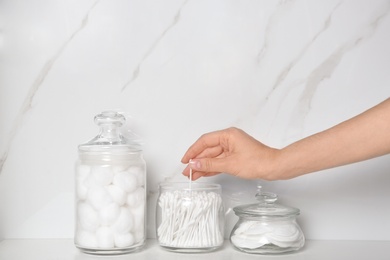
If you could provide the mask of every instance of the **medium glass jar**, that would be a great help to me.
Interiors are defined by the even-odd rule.
[[[239,218],[230,235],[230,240],[234,247],[244,252],[258,254],[275,254],[288,252],[298,250],[304,246],[305,240],[304,235],[295,218],[300,214],[299,209],[285,206],[275,203],[277,199],[277,195],[269,192],[260,192],[255,195],[259,202],[254,204],[238,206],[233,209],[235,213]]]
[[[146,165],[139,145],[123,136],[120,127],[125,123],[125,117],[121,114],[110,111],[99,114],[95,118],[95,122],[100,128],[100,134],[90,141],[79,146],[79,158],[76,164],[75,225],[75,245],[83,252],[91,254],[105,255],[124,254],[140,249],[145,243],[146,182]]]
[[[164,183],[159,185],[159,194],[156,211],[156,216],[157,238],[160,246],[170,251],[191,253],[212,251],[222,246],[224,238],[224,212],[221,194],[221,186],[217,184],[203,183]]]

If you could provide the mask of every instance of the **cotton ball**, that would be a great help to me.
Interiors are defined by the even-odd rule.
[[[126,171],[126,170],[128,166],[123,164],[119,164],[117,165],[113,165],[113,172],[116,173]]]
[[[134,241],[134,236],[130,233],[116,233],[114,236],[114,240],[115,246],[121,248],[131,246],[134,244],[135,240]]]
[[[146,176],[144,169],[144,167],[138,166],[132,166],[127,169],[128,172],[136,177],[137,181],[137,186],[145,186],[145,182]]]
[[[125,203],[127,198],[126,193],[126,192],[119,187],[114,185],[109,185],[107,188],[107,190],[111,197],[114,202],[121,206]]]
[[[99,210],[100,223],[103,225],[109,225],[113,224],[118,217],[120,212],[120,210],[119,206],[115,203],[110,203],[108,206],[104,207]]]
[[[91,169],[91,167],[87,165],[79,164],[81,165],[77,165],[76,170],[76,177],[81,179],[85,179],[89,174]]]
[[[76,168],[76,191],[77,199],[83,200],[87,198],[86,197],[88,189],[85,185],[84,183],[90,173],[90,167],[87,165],[78,165]]]
[[[103,207],[108,206],[112,201],[112,200],[109,193],[108,192],[104,187],[98,186],[93,186],[89,188],[87,195],[87,200],[96,210],[100,210]]]
[[[112,182],[113,176],[113,172],[112,168],[108,165],[97,165],[99,166],[94,166],[91,168],[91,172],[85,183],[88,186],[104,186],[108,185]]]
[[[104,226],[97,228],[96,234],[98,246],[100,248],[108,249],[109,248],[113,248],[114,246],[114,234],[111,228]]]
[[[98,245],[97,240],[97,239],[94,233],[83,230],[78,230],[75,236],[75,240],[76,244],[82,247],[93,248],[97,248]]]
[[[113,184],[121,188],[125,191],[129,193],[135,190],[137,186],[137,180],[135,176],[130,173],[126,171],[124,172],[119,172],[114,175]]]
[[[145,207],[145,201],[142,201],[137,207],[131,208],[130,209],[131,215],[133,216],[134,220],[134,225],[135,229],[137,229],[143,232],[144,231],[144,227]]]
[[[77,199],[81,200],[85,200],[87,196],[88,190],[88,188],[82,183],[84,182],[80,180],[76,180],[76,191]]]
[[[141,203],[145,201],[145,190],[143,187],[139,187],[133,192],[128,194],[127,197],[127,205],[132,208],[136,207]]]
[[[78,222],[82,228],[88,231],[95,231],[99,225],[100,223],[99,217],[97,212],[94,210],[92,206],[86,203],[83,202],[78,204],[78,212],[77,210]]]
[[[134,222],[133,217],[130,211],[127,207],[121,207],[119,216],[116,221],[113,225],[114,230],[119,233],[126,233],[130,231],[133,227],[134,226]]]
[[[134,231],[134,239],[135,243],[140,243],[138,242],[144,241],[145,237],[144,227],[141,228],[141,229]]]

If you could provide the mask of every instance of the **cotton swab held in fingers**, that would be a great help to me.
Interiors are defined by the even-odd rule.
[[[189,184],[189,189],[191,192],[192,188],[192,169],[190,166]],[[192,161],[192,159],[190,159],[189,162],[190,164]]]

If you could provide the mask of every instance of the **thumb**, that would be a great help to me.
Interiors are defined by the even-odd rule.
[[[229,168],[228,165],[227,160],[220,158],[203,158],[201,159],[194,159],[190,160],[189,164],[190,168],[196,171],[209,173],[212,172],[218,173],[225,172],[229,172]]]

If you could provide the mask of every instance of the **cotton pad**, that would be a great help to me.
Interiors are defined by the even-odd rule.
[[[261,247],[269,243],[268,239],[265,237],[259,236],[261,237],[250,236],[242,234],[240,235],[233,235],[231,238],[232,243],[236,246],[243,248],[253,249]]]

